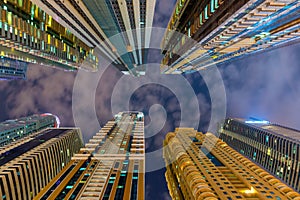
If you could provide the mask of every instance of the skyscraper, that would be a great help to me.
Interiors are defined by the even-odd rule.
[[[73,157],[71,162],[64,168],[62,172],[58,175],[37,195],[35,199],[86,199],[90,200],[95,199],[134,199],[144,200],[144,194],[145,152],[144,143],[144,117],[142,113],[138,112],[123,112],[116,115],[114,119],[110,121],[86,144],[84,148],[81,148],[80,152]]]
[[[264,167],[264,168],[277,177],[282,180],[297,191],[300,192],[300,131],[276,124],[273,124],[265,120],[249,119],[251,120],[232,118],[228,118],[221,126],[219,130],[220,138],[230,146],[253,161]]]
[[[27,63],[11,59],[7,58],[0,58],[0,80],[5,80],[22,79],[26,79]]]
[[[209,0],[205,1],[189,0],[178,0],[168,25],[168,29],[162,42],[162,52],[164,55],[161,71],[164,73],[179,73],[200,70],[215,64],[224,62],[249,54],[259,52],[266,49],[270,49],[299,42],[300,30],[299,22],[300,18],[300,2],[297,0],[245,0],[241,1],[227,0]],[[176,31],[181,33],[185,36],[180,36],[171,31]],[[187,42],[191,40],[196,42]]]
[[[146,63],[147,49],[149,47],[151,35],[151,29],[148,30],[143,28],[151,28],[152,26],[154,11],[156,0],[102,0],[98,1],[94,0],[83,0],[83,2],[87,7],[108,38],[114,36],[112,35],[123,33],[117,37],[113,37],[112,43],[118,52],[128,52],[119,56],[121,56],[130,71],[131,74],[138,75],[143,75],[145,71],[139,68],[138,66]]]
[[[83,145],[81,133],[79,129],[65,128],[56,128],[52,129],[44,129],[35,134],[31,135],[30,137],[26,137],[14,143],[1,148],[0,149],[0,199],[6,200],[7,199],[31,199],[37,195],[41,189],[45,187],[70,161],[72,156],[79,151],[79,150]]]
[[[0,123],[0,147],[15,141],[19,139],[30,135],[43,129],[53,127],[58,127],[60,122],[59,121],[58,117],[55,117],[57,116],[50,114],[47,113],[38,115],[37,114],[26,117],[18,118],[20,119],[7,120],[3,122]]]
[[[234,199],[296,199],[300,199],[300,194],[295,191],[243,156],[231,148],[211,133],[202,134],[191,128],[177,128],[174,133],[168,133],[164,142],[164,148],[163,153],[167,168],[166,173],[166,177],[170,194],[173,199],[206,199],[215,200],[219,199],[223,200]]]
[[[149,47],[151,34],[151,30],[146,31],[142,28],[151,28],[152,26],[155,4],[156,0],[101,0],[97,1],[93,0],[84,0],[80,1],[70,0],[67,1],[45,0],[40,1],[36,0],[31,0],[44,10],[48,14],[59,21],[63,26],[68,28],[73,33],[92,48],[99,48],[103,55],[107,58],[121,71],[127,74],[141,75],[145,72],[138,67],[145,63],[146,56],[147,52],[144,49]],[[119,34],[121,35],[114,36],[114,35]]]
[[[57,17],[49,15],[41,8],[29,0],[6,0],[0,2],[0,52],[2,57],[9,58],[24,62],[33,63],[39,63],[45,65],[50,65],[59,67],[65,70],[75,70],[81,67],[85,68],[88,70],[93,71],[97,69],[97,59],[93,53],[93,47],[72,33],[73,29],[66,28],[66,26],[62,25]]]

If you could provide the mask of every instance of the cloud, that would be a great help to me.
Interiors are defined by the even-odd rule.
[[[74,78],[77,73],[71,72],[67,72],[49,67],[34,65],[30,65],[27,74],[27,80],[20,80],[5,82],[1,82],[0,89],[4,102],[4,112],[8,113],[9,118],[16,118],[32,114],[49,112],[59,116],[63,124],[69,126],[73,125],[72,116],[70,105]]]
[[[299,112],[300,108],[300,81],[299,76],[300,72],[299,65],[300,60],[297,52],[300,52],[300,44],[291,46],[247,57],[231,64],[227,66],[221,66],[220,69],[222,73],[226,89],[228,104],[228,116],[239,117],[247,117],[251,116],[266,119],[270,121],[300,129],[300,125],[298,120],[300,116]]]

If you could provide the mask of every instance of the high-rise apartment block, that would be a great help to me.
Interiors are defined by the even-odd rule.
[[[269,199],[279,199],[283,200],[292,199],[300,199],[300,194],[273,176],[257,165],[234,150],[214,135],[210,133],[202,134],[191,128],[179,128],[172,132],[167,134],[164,143],[163,155],[166,163],[166,177],[170,194],[173,199],[207,199],[211,200],[260,199],[264,200]]]
[[[57,66],[67,70],[77,70],[86,60],[85,65],[90,70],[97,70],[97,59],[93,54],[93,48],[74,35],[71,30],[62,25],[57,17],[48,15],[45,11],[29,0],[5,0],[0,3],[0,48],[1,56],[21,61],[49,65]]]
[[[9,144],[19,139],[30,135],[43,129],[53,127],[58,127],[60,122],[59,121],[58,117],[55,117],[57,116],[50,114],[47,113],[38,115],[36,114],[31,116],[19,118],[20,119],[7,120],[3,122],[0,123],[0,147],[4,145]]]
[[[265,120],[229,118],[220,126],[219,132],[220,138],[230,146],[264,168],[271,173],[299,192],[300,190],[300,131],[276,124],[273,124]]]
[[[56,175],[60,173],[63,168],[68,165],[74,153],[78,153],[83,144],[81,133],[79,129],[67,128],[55,128],[51,129],[45,129],[38,132],[37,133],[19,140],[16,142],[0,148],[0,199],[6,200],[33,199]]]
[[[73,157],[71,162],[34,198],[37,199],[85,199],[90,200],[97,199],[115,199],[119,200],[123,199],[140,200],[144,200],[144,186],[145,182],[144,178],[145,168],[144,128],[144,117],[142,113],[138,112],[123,112],[116,115],[114,119],[110,121],[94,136],[90,140],[80,152]]]
[[[169,23],[168,28],[161,45],[164,56],[161,69],[162,73],[180,73],[200,70],[215,64],[227,61],[249,54],[255,53],[260,51],[290,44],[295,42],[299,42],[300,31],[299,21],[300,23],[300,2],[296,0],[211,0],[201,1],[193,0],[178,0]],[[174,31],[182,33],[182,36],[178,36]]]
[[[71,0],[41,0],[5,0],[0,5],[0,50],[2,56],[22,61],[57,66],[67,70],[75,70],[82,68],[92,71],[96,71],[98,67],[98,57],[105,58],[112,62],[118,69],[126,74],[130,74],[138,76],[144,74],[145,70],[142,66],[146,62],[147,52],[150,43],[151,31],[144,29],[152,27],[155,4],[156,0],[86,0],[79,1]]]

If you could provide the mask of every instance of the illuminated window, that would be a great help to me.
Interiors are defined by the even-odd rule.
[[[7,21],[10,26],[12,23],[12,14],[13,13],[9,12],[7,14]]]
[[[18,0],[18,5],[19,7],[23,7],[23,0]]]
[[[204,12],[205,19],[208,19],[208,6],[206,6]]]
[[[176,10],[176,15],[180,14],[179,13],[179,7],[177,5]]]
[[[219,0],[216,0],[214,1],[215,5],[214,6],[216,10],[219,6],[218,1]]]
[[[182,37],[181,43],[182,43],[183,46],[185,42],[185,37]]]
[[[293,154],[296,154],[297,146],[298,145],[294,145],[293,148]]]
[[[268,156],[272,155],[271,154],[271,150],[272,149],[268,148],[267,153]]]
[[[201,11],[199,18],[200,25],[203,25],[203,18],[202,13]]]
[[[211,0],[210,7],[211,13],[212,13],[216,10],[214,8],[216,7],[214,6],[215,0]]]

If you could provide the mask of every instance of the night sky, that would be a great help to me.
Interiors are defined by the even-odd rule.
[[[221,89],[211,90],[200,72],[183,75],[161,75],[153,72],[160,62],[161,56],[158,50],[151,50],[148,62],[153,64],[147,65],[149,72],[145,77],[138,78],[126,76],[113,67],[101,68],[99,72],[95,74],[84,72],[67,72],[54,68],[35,65],[30,65],[27,74],[27,80],[7,81],[0,81],[0,121],[32,114],[50,112],[60,117],[62,126],[80,126],[86,142],[103,125],[112,118],[113,114],[123,109],[138,110],[145,113],[146,157],[146,199],[170,199],[165,181],[163,163],[161,156],[162,143],[166,133],[179,126],[190,126],[204,132],[208,129],[212,114],[212,101],[215,105],[225,100],[224,108],[226,116],[243,118],[254,117],[268,120],[272,122],[288,126],[293,128],[300,129],[300,65],[300,44],[295,44],[290,46],[249,56],[232,62],[217,66],[220,72],[226,93],[223,94]],[[166,27],[176,0],[157,0],[154,27]],[[87,81],[99,78],[100,73],[100,79],[95,86]],[[97,118],[96,125],[94,117],[90,111],[94,111]],[[211,82],[219,83],[211,76]],[[213,99],[212,94],[218,97]],[[127,90],[132,92],[126,94]],[[215,126],[215,122],[211,123]]]

